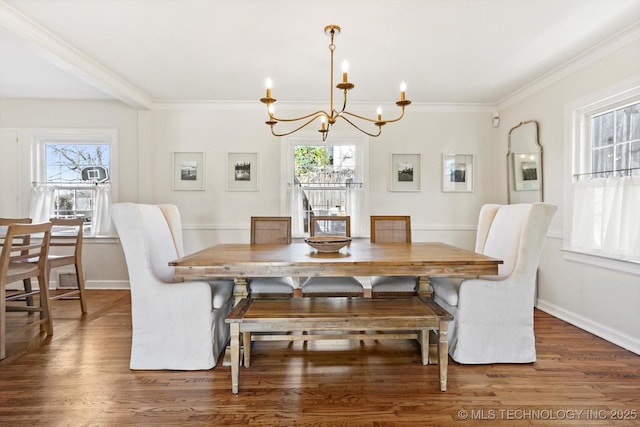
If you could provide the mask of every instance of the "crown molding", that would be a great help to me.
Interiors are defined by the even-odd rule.
[[[586,66],[622,48],[623,47],[640,39],[640,21],[626,28],[600,43],[595,45],[577,56],[513,92],[500,100],[495,105],[496,109],[500,110],[521,101]]]
[[[189,101],[181,100],[163,100],[159,101],[154,101],[149,108],[153,110],[226,110],[265,111],[264,105],[257,100],[253,101],[213,100],[193,100]],[[425,103],[413,102],[410,107],[407,107],[406,114],[416,111],[421,112],[491,112],[495,111],[495,104],[471,103]],[[282,110],[288,109],[292,110],[305,109],[322,109],[326,107],[326,103],[285,101],[283,102],[278,102],[278,108]],[[354,102],[349,105],[365,110],[374,110],[381,103],[371,102]]]
[[[152,98],[148,95],[80,51],[59,38],[52,33],[26,17],[5,3],[0,0],[0,26],[4,27],[26,41],[26,45],[42,58],[53,65],[88,83],[103,92],[115,98],[136,109],[149,109],[152,104]]]
[[[151,110],[230,110],[261,111],[265,110],[264,104],[261,104],[258,100],[254,101],[212,100],[157,100],[152,103],[150,107]]]

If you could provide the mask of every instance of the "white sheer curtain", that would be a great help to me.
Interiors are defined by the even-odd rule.
[[[304,226],[303,203],[302,204],[303,196],[303,189],[297,185],[293,184],[289,186],[289,196],[290,210],[292,218],[292,237],[299,237],[304,235]]]
[[[107,236],[111,234],[111,220],[110,216],[111,196],[111,188],[110,184],[96,184],[95,202],[92,214],[91,233],[92,236]]]
[[[367,235],[369,230],[369,223],[365,215],[363,190],[361,185],[358,184],[348,187],[347,193],[349,210],[347,213],[351,218],[351,233],[352,237],[361,237]]]
[[[55,189],[44,185],[34,185],[31,190],[29,210],[29,216],[34,223],[46,222],[53,216],[55,207],[54,203],[55,201]]]
[[[571,247],[627,260],[640,261],[640,176],[628,177],[587,180],[576,182],[574,186],[573,215],[571,238]]]

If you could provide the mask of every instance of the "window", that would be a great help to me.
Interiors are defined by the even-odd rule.
[[[105,143],[71,142],[49,141],[44,140],[44,158],[45,178],[44,182],[54,190],[54,209],[52,217],[59,218],[72,218],[81,217],[89,225],[92,221],[93,212],[96,204],[96,183],[109,183],[110,155],[110,145]]]
[[[640,101],[633,104],[595,115],[590,118],[591,126],[590,138],[591,166],[588,172],[594,178],[605,178],[611,176],[640,175]]]
[[[361,146],[357,141],[339,141],[332,144],[318,144],[313,140],[293,140],[291,146],[291,160],[290,165],[292,173],[289,183],[290,191],[290,206],[294,236],[301,237],[309,234],[310,223],[312,216],[350,216],[352,233],[357,236],[359,228],[363,223],[362,218],[364,204],[362,170],[363,158]]]
[[[30,216],[36,220],[45,220],[52,217],[59,218],[84,218],[86,234],[90,236],[109,235],[110,223],[108,213],[111,197],[111,184],[113,177],[113,164],[116,136],[114,131],[89,131],[71,130],[67,131],[56,130],[52,131],[39,131],[33,135],[33,151],[34,155],[32,179],[32,193],[30,205]]]
[[[637,219],[640,208],[640,85],[630,89],[619,90],[614,94],[600,94],[598,99],[586,99],[569,108],[568,125],[572,130],[571,140],[573,153],[572,182],[570,187],[568,203],[571,215],[568,240],[569,249],[584,253],[617,260],[640,262],[640,223]]]

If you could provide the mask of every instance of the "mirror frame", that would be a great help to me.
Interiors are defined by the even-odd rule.
[[[537,120],[529,120],[527,121],[523,121],[509,130],[508,139],[508,151],[506,156],[507,164],[507,190],[508,203],[510,204],[514,202],[512,192],[519,191],[515,189],[516,184],[515,175],[515,169],[514,154],[523,152],[513,152],[513,146],[512,135],[514,131],[526,125],[534,124],[534,140],[536,151],[529,151],[529,153],[537,153],[539,157],[538,161],[539,189],[533,190],[529,190],[530,194],[535,191],[539,196],[534,199],[536,200],[527,200],[517,201],[517,203],[532,202],[540,202],[544,201],[543,182],[544,184],[543,173],[543,148],[539,141],[539,128]]]

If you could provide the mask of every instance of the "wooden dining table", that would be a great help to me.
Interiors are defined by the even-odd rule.
[[[372,243],[367,239],[354,239],[349,245],[334,253],[320,253],[305,243],[277,244],[217,244],[168,263],[175,268],[176,277],[185,279],[208,278],[233,278],[235,282],[234,295],[236,303],[247,296],[247,277],[280,277],[284,276],[299,277],[332,276],[419,276],[418,295],[430,297],[429,277],[439,276],[462,277],[472,277],[480,275],[494,275],[498,273],[498,266],[503,261],[440,242],[386,243]]]

